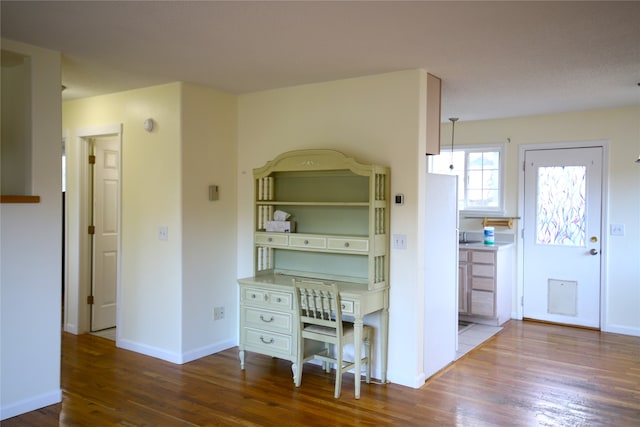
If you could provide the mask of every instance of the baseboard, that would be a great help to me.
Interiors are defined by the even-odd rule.
[[[132,351],[152,357],[178,364],[183,364],[181,354],[166,351],[166,350],[124,339],[116,339],[116,345],[117,347]]]
[[[62,393],[61,389],[60,389],[46,393],[5,406],[0,407],[0,420],[4,420],[13,417],[29,412],[51,405],[59,403],[62,401]]]
[[[636,336],[640,337],[640,328],[636,328],[632,327],[616,325],[604,325],[601,330],[604,332],[614,333],[626,335]]]
[[[183,353],[181,358],[183,363],[187,363],[200,358],[208,356],[233,347],[237,345],[236,340],[229,340],[202,347],[192,350]]]
[[[416,376],[410,378],[406,376],[395,376],[395,372],[389,371],[387,373],[387,381],[394,384],[412,388],[417,389],[424,386],[425,382],[427,379],[423,372],[418,373]]]
[[[183,364],[228,349],[237,345],[236,340],[229,340],[198,348],[181,354],[177,353],[169,352],[165,350],[124,339],[117,339],[116,344],[117,347],[132,351],[152,357],[167,361],[176,364]]]
[[[545,324],[554,326],[558,326],[574,328],[583,329],[587,330],[600,331],[601,328],[594,326],[579,325],[573,324],[556,322],[552,321],[542,320],[533,318],[523,317],[523,321],[534,323]]]
[[[77,325],[70,323],[66,323],[64,329],[64,331],[72,334],[77,335],[79,334]]]

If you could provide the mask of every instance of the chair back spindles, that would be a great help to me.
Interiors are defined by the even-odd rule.
[[[299,287],[301,305],[301,309],[304,316],[312,318],[330,321],[337,318],[339,315],[335,309],[338,305],[336,303],[337,295],[328,290]]]

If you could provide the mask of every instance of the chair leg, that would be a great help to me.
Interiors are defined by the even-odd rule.
[[[333,347],[330,343],[325,343],[326,353],[326,355],[330,357],[333,353]],[[323,367],[326,373],[330,373],[332,368],[331,363],[327,361],[323,361]]]
[[[366,367],[366,383],[369,384],[371,379],[371,335],[372,334],[368,333],[365,338],[364,343],[365,347]]]
[[[334,396],[336,399],[340,397],[343,368],[343,351],[342,346],[337,345],[335,349],[336,367],[335,391]]]
[[[297,356],[295,364],[292,367],[294,379],[294,383],[296,387],[300,387],[301,383],[303,359],[304,347],[304,339],[300,337],[299,339]]]

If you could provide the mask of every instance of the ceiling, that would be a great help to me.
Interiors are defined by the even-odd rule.
[[[443,80],[442,118],[458,117],[463,121],[640,105],[640,2],[587,2],[379,1],[141,1],[46,1],[42,2],[1,0],[1,37],[62,52],[63,99],[72,99],[178,81],[194,82],[237,94],[422,67]]]

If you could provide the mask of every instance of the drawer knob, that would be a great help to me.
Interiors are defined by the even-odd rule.
[[[264,300],[267,301],[268,301],[269,297],[269,296],[265,294],[264,296]]]
[[[274,321],[274,317],[272,315],[268,320],[264,317],[261,313],[260,318],[263,322],[269,323]]]
[[[251,294],[251,298],[254,299],[256,299],[256,294]]]
[[[263,342],[265,344],[272,344],[274,343],[274,339],[272,336],[267,342],[267,339],[266,341],[262,335],[260,338],[261,342]]]
[[[350,246],[349,242],[345,242],[344,245],[345,248],[348,248]]]
[[[304,244],[307,245],[309,244],[309,241],[308,240],[304,240]]]
[[[280,303],[281,301],[282,303],[282,298],[281,297],[277,297],[276,300],[276,302]]]
[[[266,240],[268,240],[268,242],[272,242],[273,240],[274,239],[270,237]]]

